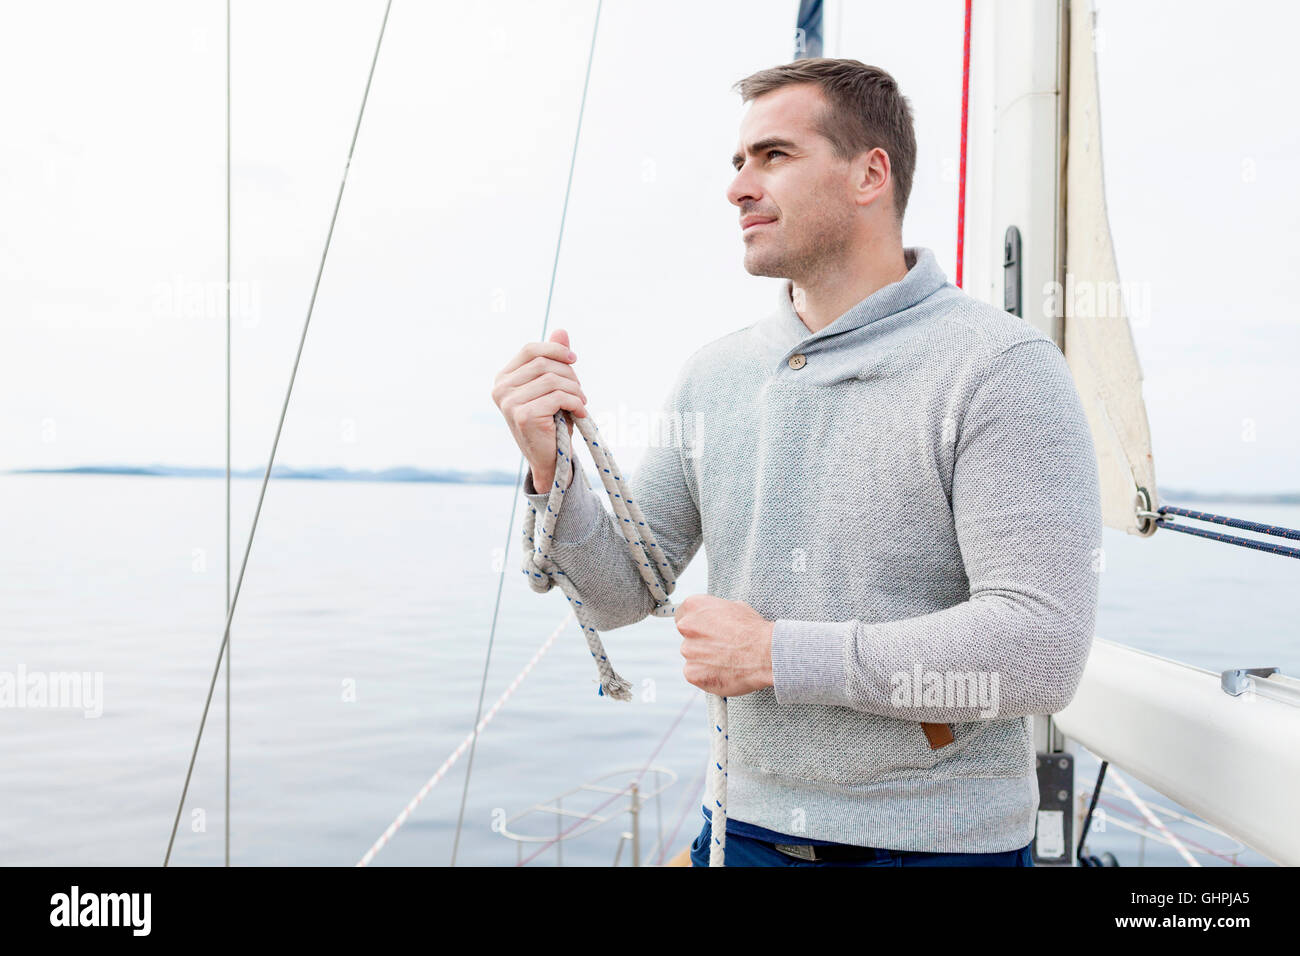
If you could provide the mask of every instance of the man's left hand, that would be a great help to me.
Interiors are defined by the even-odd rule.
[[[707,594],[690,595],[677,606],[674,618],[678,631],[684,638],[681,649],[684,660],[683,674],[688,682],[710,693],[724,697],[740,696],[773,684],[771,653],[773,622],[765,619],[746,603],[726,600]]]

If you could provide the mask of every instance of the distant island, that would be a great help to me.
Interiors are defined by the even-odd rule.
[[[506,471],[488,470],[472,472],[452,470],[428,470],[405,466],[376,470],[356,470],[338,467],[301,468],[277,464],[273,469],[272,477],[279,480],[343,481],[515,485],[516,475]],[[226,474],[223,467],[186,467],[159,465],[141,466],[109,465],[88,465],[63,468],[29,468],[8,470],[7,474],[64,474],[207,478],[221,478]],[[1160,488],[1161,503],[1180,505],[1197,502],[1300,504],[1300,492],[1218,492],[1172,488]],[[262,478],[265,468],[232,469],[232,478]]]
[[[1176,489],[1159,489],[1159,496],[1162,504],[1179,505],[1185,502],[1250,503],[1282,504],[1300,504],[1300,492],[1254,493],[1232,492],[1212,492]]]
[[[393,482],[417,482],[475,484],[514,485],[517,477],[509,472],[493,470],[473,472],[450,470],[425,470],[406,466],[375,470],[355,470],[338,467],[300,468],[277,464],[272,471],[272,478],[279,480]],[[30,468],[9,470],[8,474],[121,475],[158,477],[225,478],[225,467],[188,467],[157,465],[143,466],[102,465],[88,465],[64,468]],[[266,472],[263,468],[231,469],[232,478],[262,478]]]

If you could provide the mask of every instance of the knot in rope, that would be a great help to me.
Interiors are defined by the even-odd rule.
[[[523,570],[533,591],[544,594],[557,584],[570,602],[597,667],[600,680],[598,693],[618,700],[631,701],[631,685],[614,670],[589,613],[568,576],[555,565],[550,553],[560,509],[575,471],[566,411],[558,410],[554,417],[557,445],[556,471],[543,514],[530,504],[522,527]],[[589,416],[573,420],[589,449],[633,561],[655,603],[650,616],[674,618],[677,607],[668,600],[676,585],[676,578],[646,519],[630,494],[610,450],[601,443],[598,428]],[[707,697],[712,728],[711,769],[714,798],[710,866],[722,866],[724,858],[726,813],[727,724],[726,700],[711,694]]]

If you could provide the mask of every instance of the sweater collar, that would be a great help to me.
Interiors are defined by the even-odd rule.
[[[947,280],[932,251],[923,247],[904,248],[904,257],[908,272],[902,279],[878,289],[817,333],[810,333],[794,308],[792,300],[793,281],[786,279],[779,283],[777,311],[762,324],[779,349],[784,349],[783,358],[798,346],[801,352],[811,343],[865,326],[874,321],[911,308],[947,284]]]

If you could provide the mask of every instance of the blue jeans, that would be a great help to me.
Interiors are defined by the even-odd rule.
[[[725,861],[727,866],[854,867],[859,866],[893,867],[910,866],[979,866],[1032,867],[1031,843],[1020,849],[1001,852],[983,853],[949,853],[874,849],[875,858],[868,858],[858,861],[833,861],[817,862],[801,860],[786,855],[764,842],[731,832],[729,827],[725,846]],[[692,867],[708,867],[712,822],[706,821],[691,846],[690,854]]]

